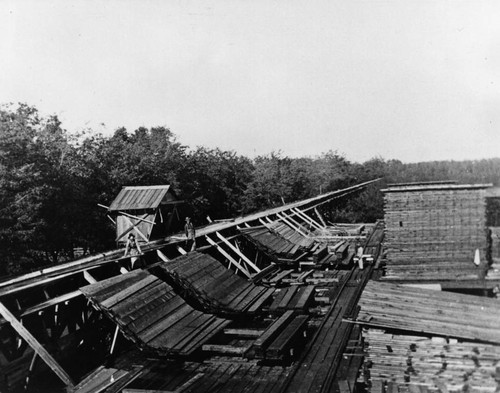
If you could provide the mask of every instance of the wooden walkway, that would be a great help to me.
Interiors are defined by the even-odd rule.
[[[356,302],[365,283],[371,273],[371,267],[362,271],[356,270],[356,279],[353,274],[346,275],[336,290],[336,294],[330,307],[311,341],[307,344],[303,353],[279,392],[297,393],[328,392],[337,387],[336,373],[342,359],[343,353],[351,334],[353,324],[345,321],[344,318],[351,317],[355,311]]]
[[[168,354],[189,355],[199,348],[207,341],[225,327],[229,321],[195,310],[173,291],[172,287],[147,271],[137,270],[130,273],[118,276],[81,288],[82,293],[91,300],[94,306],[103,311],[112,321],[116,322],[123,334],[144,349],[153,350],[162,355]]]
[[[197,252],[192,252],[168,262],[161,263],[157,266],[164,273],[182,290],[182,295],[199,303],[205,311],[219,315],[254,314],[261,312],[262,306],[271,299],[275,289],[256,285],[252,282],[244,279],[225,267],[210,255]]]

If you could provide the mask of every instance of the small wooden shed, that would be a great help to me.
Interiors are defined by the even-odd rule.
[[[154,186],[127,186],[123,187],[108,209],[109,214],[116,220],[116,241],[119,243],[125,243],[129,233],[134,233],[138,242],[146,243],[152,240],[164,237],[169,233],[173,225],[180,222],[180,216],[178,210],[178,206],[184,202],[177,199],[177,197],[169,185],[158,185]]]

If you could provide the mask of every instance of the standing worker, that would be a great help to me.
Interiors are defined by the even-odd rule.
[[[131,232],[128,236],[127,244],[126,245],[125,252],[124,256],[130,255],[131,257],[131,269],[133,269],[135,264],[139,259],[138,255],[142,253],[142,252],[138,243],[136,240],[135,235]]]
[[[188,252],[190,251],[194,251],[196,248],[195,230],[194,226],[191,221],[190,217],[186,217],[185,220],[186,221],[185,228],[185,234],[187,239],[186,242],[186,248]]]

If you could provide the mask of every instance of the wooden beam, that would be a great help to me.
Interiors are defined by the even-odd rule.
[[[157,254],[160,258],[161,259],[165,262],[169,262],[170,260],[164,253],[159,250],[156,250]]]
[[[112,342],[110,349],[110,354],[113,354],[117,339],[119,331],[119,326],[117,323],[115,330]]]
[[[216,249],[232,263],[243,273],[249,278],[251,278],[251,274],[240,264],[233,258],[224,250],[213,240],[207,236],[205,236],[205,237],[209,243],[216,247]]]
[[[97,280],[86,270],[84,270],[83,273],[84,278],[89,284],[93,284],[97,282]]]
[[[314,220],[308,215],[299,209],[297,208],[293,208],[292,211],[294,211],[300,216],[308,222],[313,226],[320,230],[324,230],[325,228],[323,227],[318,223]]]
[[[73,388],[75,384],[71,378],[50,354],[22,324],[21,322],[17,320],[13,314],[0,302],[0,313],[11,325],[16,331],[30,346],[40,357],[68,387]]]
[[[300,234],[305,237],[308,237],[308,235],[303,233],[300,229],[301,228],[296,227],[287,217],[288,216],[281,214],[283,213],[277,213],[277,216],[294,230]]]
[[[325,228],[327,227],[327,225],[325,221],[320,213],[317,208],[318,207],[314,207],[314,210],[317,216],[318,217]]]
[[[298,229],[302,231],[301,227],[302,228],[309,232],[304,236],[309,236],[310,234],[310,233],[309,229],[305,227],[299,222],[292,217],[293,216],[284,212],[280,213],[287,218],[291,222],[295,224]],[[295,216],[295,213],[294,214]]]
[[[256,273],[260,273],[260,269],[248,258],[238,249],[231,243],[222,235],[218,232],[216,232],[217,237],[223,241],[226,244],[239,256],[250,266],[254,269]]]
[[[143,240],[147,243],[149,243],[149,239],[136,227],[138,223],[136,223],[134,224],[128,217],[124,217],[125,220],[129,222],[132,226],[123,233],[117,240],[118,240],[122,237],[127,233],[128,233],[130,228],[130,230],[134,230],[139,236],[143,238]]]

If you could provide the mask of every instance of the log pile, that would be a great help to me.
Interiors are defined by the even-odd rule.
[[[271,299],[274,289],[255,285],[253,282],[249,282],[223,266],[215,259],[209,255],[197,252],[192,252],[168,262],[164,262],[158,265],[158,269],[167,274],[182,291],[183,296],[201,305],[206,312],[219,315],[254,314],[260,312],[264,304]]]
[[[444,292],[387,283],[371,281],[366,286],[359,301],[360,310],[356,322],[369,326],[389,328],[407,331],[437,335],[462,339],[477,340],[495,343],[500,343],[500,327],[498,314],[500,307],[497,299],[487,298],[448,292]]]
[[[482,278],[488,266],[487,260],[488,240],[486,224],[486,189],[488,185],[446,185],[437,185],[392,187],[385,190],[385,210],[384,215],[386,228],[385,239],[385,246],[387,250],[386,279],[391,280],[457,280]]]
[[[189,355],[199,348],[227,325],[229,321],[194,309],[173,291],[172,287],[148,272],[141,270],[137,270],[132,272],[107,279],[81,288],[81,292],[99,309],[113,321],[117,323],[124,336],[136,343],[140,348],[154,351],[161,355]]]
[[[500,346],[479,343],[451,341],[442,338],[392,334],[376,329],[363,329],[366,356],[361,378],[369,388],[369,392],[380,393],[384,391],[391,392],[403,391],[416,392],[497,392],[500,380],[500,371],[498,367],[500,356]]]

